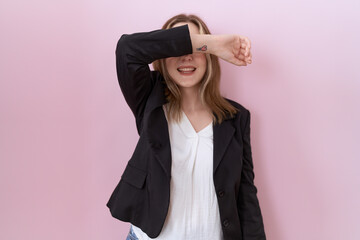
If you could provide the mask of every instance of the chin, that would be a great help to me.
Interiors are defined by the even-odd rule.
[[[200,87],[200,82],[196,82],[198,83],[177,83],[178,86],[182,88],[187,88]]]

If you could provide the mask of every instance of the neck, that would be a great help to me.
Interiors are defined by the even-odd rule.
[[[191,88],[180,88],[181,94],[182,95],[181,100],[181,106],[184,111],[191,112],[199,110],[204,108],[205,107],[201,104],[199,92],[199,87],[195,87],[195,86]]]

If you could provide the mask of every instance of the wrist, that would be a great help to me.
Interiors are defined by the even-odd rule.
[[[197,52],[215,54],[216,52],[216,46],[217,48],[216,41],[216,35],[206,34],[192,34],[190,35],[193,49],[193,53]]]

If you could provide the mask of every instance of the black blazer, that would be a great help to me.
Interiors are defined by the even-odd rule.
[[[193,53],[188,24],[175,28],[122,35],[117,44],[116,51],[116,61],[118,81],[125,99],[135,117],[137,130],[140,137],[134,152],[129,160],[118,184],[112,193],[107,205],[113,217],[126,222],[130,222],[143,230],[149,237],[154,238],[160,234],[167,215],[170,200],[171,152],[167,121],[161,106],[167,102],[164,93],[165,82],[161,74],[157,71],[150,71],[148,64],[157,59],[180,56]],[[225,240],[266,240],[262,216],[257,195],[257,189],[254,183],[254,177],[252,155],[250,141],[250,112],[244,107],[238,103],[227,98],[225,99],[239,109],[235,117],[231,118],[228,116],[226,120],[220,124],[213,124],[213,176],[224,236]]]

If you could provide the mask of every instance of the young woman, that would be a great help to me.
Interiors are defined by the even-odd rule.
[[[221,96],[219,88],[220,76],[220,68],[218,57],[235,65],[244,66],[251,63],[250,42],[248,38],[238,35],[211,35],[206,25],[198,16],[181,14],[170,18],[160,30],[122,35],[117,45],[116,52],[117,75],[124,98],[135,116],[138,133],[140,137],[136,148],[107,204],[113,217],[131,223],[130,231],[126,239],[140,239],[233,240],[266,240],[263,221],[255,184],[250,139],[250,112],[241,104]],[[147,66],[153,62],[154,72]]]

